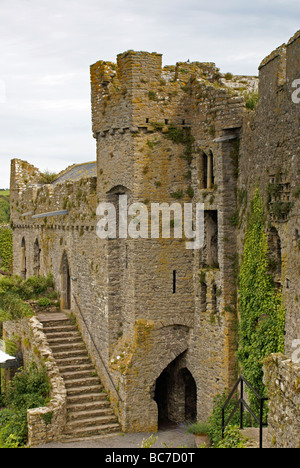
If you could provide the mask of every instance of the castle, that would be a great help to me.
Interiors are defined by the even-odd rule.
[[[285,351],[289,356],[300,333],[299,288],[300,247],[299,186],[300,104],[293,102],[294,83],[300,76],[300,31],[287,44],[280,47],[261,63],[259,80],[253,77],[222,75],[213,63],[180,63],[162,68],[161,54],[129,51],[117,56],[117,64],[100,61],[91,66],[92,128],[97,144],[97,162],[74,165],[63,172],[50,184],[41,183],[41,171],[24,161],[13,159],[11,170],[11,217],[13,229],[14,273],[24,277],[52,273],[61,298],[61,307],[74,313],[93,359],[124,431],[156,431],[160,421],[206,420],[211,411],[213,397],[231,386],[236,379],[236,265],[241,261],[247,214],[257,186],[264,197],[270,245],[275,265],[275,280],[281,289],[286,313]],[[118,214],[119,195],[127,195],[128,204],[142,202],[146,207],[153,203],[200,203],[204,205],[204,246],[200,249],[187,249],[184,238],[132,238],[128,237],[100,239],[97,235],[97,208],[100,202],[113,203]],[[245,103],[245,92],[255,92],[259,86],[259,103],[255,110],[247,110]]]

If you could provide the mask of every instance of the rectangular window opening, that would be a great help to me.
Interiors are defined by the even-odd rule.
[[[177,271],[175,270],[173,270],[173,294],[177,293],[176,292],[177,284],[176,285],[177,275]]]

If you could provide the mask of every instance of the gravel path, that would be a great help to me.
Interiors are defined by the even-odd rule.
[[[102,438],[97,438],[85,441],[65,443],[59,442],[53,442],[35,448],[139,448],[144,438],[149,438],[153,433],[135,433],[133,434],[127,434],[115,435]],[[186,429],[183,425],[175,428],[168,428],[160,431],[154,436],[157,436],[157,442],[151,448],[178,448],[180,447],[195,448],[194,436],[186,433]]]

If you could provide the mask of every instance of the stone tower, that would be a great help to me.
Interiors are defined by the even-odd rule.
[[[161,236],[157,239],[109,239],[102,242],[103,255],[101,268],[107,279],[103,292],[105,303],[102,325],[107,329],[105,347],[111,366],[111,372],[123,398],[124,406],[120,405],[121,420],[127,430],[155,430],[159,419],[167,418],[177,422],[195,418],[203,419],[209,415],[212,394],[217,394],[234,380],[234,349],[235,293],[233,271],[235,256],[235,230],[230,220],[235,211],[236,165],[243,111],[243,98],[228,92],[219,85],[220,74],[213,63],[179,63],[175,66],[162,68],[161,54],[129,51],[118,56],[117,65],[100,61],[91,67],[93,133],[97,141],[98,189],[98,200],[118,203],[118,195],[127,195],[129,203],[142,202],[149,207],[153,203],[203,203],[205,208],[205,244],[202,250],[187,250],[184,239],[165,239]]]

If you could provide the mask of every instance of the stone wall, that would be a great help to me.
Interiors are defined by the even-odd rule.
[[[246,206],[252,199],[257,186],[265,201],[266,227],[269,232],[270,248],[273,253],[273,271],[278,287],[282,290],[283,300],[286,311],[286,354],[291,354],[294,340],[299,339],[300,335],[299,296],[299,275],[300,253],[299,245],[300,221],[300,200],[298,192],[300,185],[300,168],[299,150],[300,132],[299,128],[300,110],[300,104],[296,104],[292,101],[293,81],[300,78],[299,60],[300,52],[300,33],[297,33],[287,44],[280,47],[264,60],[260,67],[259,94],[259,103],[256,111],[245,116],[239,163],[238,195],[240,200],[239,207],[239,226],[238,250],[241,255],[243,248],[243,239],[247,218]],[[278,253],[276,259],[275,249]]]
[[[116,64],[100,61],[91,66],[91,86],[93,134],[97,143],[97,177],[84,176],[75,181],[68,170],[52,184],[40,184],[40,171],[24,161],[12,161],[11,206],[14,240],[14,272],[23,276],[52,273],[64,307],[68,306],[74,312],[89,350],[124,430],[128,431],[157,430],[159,408],[157,384],[162,375],[177,383],[191,375],[197,390],[197,418],[204,421],[210,413],[214,396],[232,385],[236,377],[236,266],[242,254],[248,204],[257,184],[264,195],[269,212],[270,236],[280,247],[280,277],[287,314],[287,348],[291,347],[299,329],[298,304],[299,224],[299,200],[293,195],[299,184],[299,112],[291,100],[291,80],[296,71],[299,42],[297,34],[287,46],[282,47],[263,62],[260,72],[260,103],[256,112],[246,112],[243,90],[246,86],[255,91],[257,80],[253,77],[223,77],[213,63],[178,63],[174,66],[162,67],[161,54],[129,51],[119,55]],[[186,250],[185,238],[138,238],[99,239],[96,234],[98,203],[113,202],[118,213],[119,195],[127,195],[129,204],[142,201],[149,210],[152,203],[178,203],[182,209],[185,203],[203,203],[205,211],[204,247],[200,250]],[[182,407],[185,395],[174,387],[166,404],[173,415],[173,402]],[[190,378],[186,378],[186,393],[194,390],[187,385]],[[49,217],[36,215],[61,211]]]
[[[269,408],[268,426],[269,432],[269,440],[271,448],[300,448],[300,364],[294,362],[286,356],[279,354],[274,354],[266,359],[264,365],[264,382],[267,387],[269,400],[268,404]]]
[[[28,438],[28,445],[33,446],[40,445],[49,442],[58,438],[62,432],[66,423],[66,391],[64,382],[60,374],[45,336],[42,325],[35,316],[31,318],[25,318],[19,321],[14,321],[4,322],[3,331],[3,336],[4,340],[16,337],[20,339],[24,363],[25,367],[33,362],[39,366],[45,366],[51,384],[50,402],[44,407],[27,410]]]
[[[235,229],[229,220],[236,208],[235,192],[236,182],[235,168],[232,154],[236,152],[239,129],[242,125],[245,99],[238,93],[226,88],[215,65],[210,63],[177,63],[175,67],[162,67],[160,54],[129,51],[118,56],[117,64],[98,62],[91,67],[93,133],[97,141],[98,181],[98,195],[101,200],[113,200],[113,194],[127,194],[130,202],[141,201],[150,208],[151,203],[203,203],[206,211],[205,242],[205,259],[203,252],[186,250],[184,239],[129,239],[122,241],[111,241],[105,245],[109,280],[108,290],[108,328],[111,360],[116,362],[113,373],[126,402],[126,411],[121,411],[126,430],[152,430],[157,427],[157,406],[154,400],[154,391],[157,379],[167,366],[184,353],[182,360],[195,380],[198,391],[198,419],[205,419],[210,412],[212,401],[211,397],[231,385],[235,377],[234,357],[235,285],[233,270],[235,255]],[[138,405],[129,403],[138,390],[140,396]],[[141,321],[149,331],[144,337]],[[174,272],[176,276],[176,294],[173,290]]]

